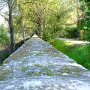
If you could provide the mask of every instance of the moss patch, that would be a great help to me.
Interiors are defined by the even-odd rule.
[[[23,66],[19,68],[22,72],[24,72],[28,70],[30,68],[28,66],[26,67]]]
[[[39,70],[34,72],[33,70],[33,72],[29,72],[29,74],[27,75],[32,76],[40,76],[44,75],[49,76],[53,76],[54,74],[48,67],[40,65],[41,64],[36,64],[34,65],[36,69],[37,69]]]
[[[84,71],[81,71],[79,67],[72,67],[67,66],[63,67],[57,71],[61,73],[60,75],[63,75],[61,74],[66,73],[70,75],[71,74],[72,75],[73,74],[77,76],[81,76],[82,75]]]
[[[12,70],[4,70],[0,72],[0,81],[4,80],[5,78],[9,76],[12,72]]]

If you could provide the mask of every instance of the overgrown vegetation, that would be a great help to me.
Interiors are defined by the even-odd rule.
[[[48,42],[52,43],[50,44],[54,44],[52,45],[59,50],[67,55],[71,58],[73,59],[78,63],[82,65],[88,69],[90,70],[90,45],[89,44],[83,45],[76,45],[72,43],[60,40],[55,39]]]
[[[10,41],[9,34],[7,28],[5,28],[2,24],[0,27],[0,64],[2,64],[5,59],[6,58],[11,54],[10,49]],[[21,41],[19,40],[18,39],[15,45],[15,50],[17,50],[24,42],[22,39]],[[29,40],[27,39],[26,39],[24,40]]]
[[[79,0],[81,4],[79,9],[83,12],[82,13],[79,19],[78,20],[78,27],[81,32],[81,39],[87,40],[90,41],[90,0]]]
[[[8,57],[10,53],[9,54],[9,49],[8,48],[10,44],[10,41],[9,36],[7,32],[7,29],[3,27],[5,26],[1,25],[0,28],[0,65],[4,59]]]
[[[0,45],[4,47],[7,47],[10,43],[10,41],[9,36],[6,30],[8,29],[5,29],[3,25],[1,25],[0,28]],[[0,50],[1,50],[1,49],[0,48]]]
[[[2,16],[7,22],[8,23],[7,28],[0,26],[0,51],[2,47],[3,48],[6,49],[6,48],[9,44],[10,49],[9,50],[13,52],[15,49],[15,45],[16,43],[21,41],[21,40],[25,41],[26,38],[30,38],[32,35],[36,34],[40,37],[47,41],[56,37],[57,37],[76,38],[90,41],[90,1],[88,0],[50,0],[12,0],[0,0],[0,16]],[[7,57],[8,55],[7,50],[4,54],[3,52],[1,56],[0,54],[0,57],[3,57],[3,56]],[[8,8],[8,10],[4,12],[3,11],[4,8]],[[74,46],[76,49],[80,47]],[[80,46],[83,47],[87,50],[85,47],[87,46]],[[83,53],[82,55],[81,54],[81,52],[79,53],[83,57]],[[3,7],[3,6],[7,6],[8,7]],[[61,47],[62,49],[63,51],[63,47]],[[7,29],[8,29],[10,30],[7,31]],[[58,44],[57,47],[59,47]],[[90,46],[86,47],[89,48],[89,47]],[[82,49],[79,50],[83,51],[82,50]],[[2,59],[4,60],[6,58]],[[79,56],[78,58],[80,58]],[[85,66],[87,66],[86,64]]]
[[[90,12],[90,7],[88,3],[90,3],[89,1],[85,0],[64,0],[66,1],[60,0],[25,0],[0,0],[1,10],[2,10],[4,3],[7,7],[8,5],[8,11],[3,14],[1,12],[0,15],[2,16],[9,22],[10,42],[11,48],[13,52],[14,48],[15,45],[14,45],[16,41],[16,36],[20,38],[21,38],[22,35],[23,40],[26,40],[24,39],[33,35],[33,34],[37,34],[40,37],[46,40],[50,39],[49,38],[57,36],[62,37],[76,38],[88,40],[90,39],[89,31],[90,33],[90,27],[89,22],[90,24],[89,16],[90,18],[89,10]],[[9,16],[9,18],[6,17]]]

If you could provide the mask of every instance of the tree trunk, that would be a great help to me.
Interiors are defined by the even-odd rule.
[[[22,34],[24,35],[22,35],[24,43],[25,41],[25,34],[24,25],[23,18],[21,24],[22,22]]]
[[[18,5],[21,17],[21,21],[22,29],[22,36],[24,43],[25,41],[25,33],[24,26],[23,15],[22,10],[20,2],[19,5]]]
[[[9,4],[9,23],[10,35],[10,41],[11,53],[15,51],[15,45],[14,36],[14,32],[13,19],[12,14],[12,10]]]
[[[77,0],[77,9],[76,7],[77,11],[76,9],[77,13],[77,27],[79,30],[79,1]]]

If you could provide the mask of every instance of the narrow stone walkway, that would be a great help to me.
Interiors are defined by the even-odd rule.
[[[90,72],[86,69],[64,54],[55,49],[54,47],[48,44],[48,43],[37,37],[32,37],[31,39],[27,41],[15,52],[8,58],[7,58],[2,66],[0,66],[0,90],[90,90]]]

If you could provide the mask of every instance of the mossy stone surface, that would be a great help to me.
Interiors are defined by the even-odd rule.
[[[27,41],[15,52],[8,58],[5,60],[3,65],[1,66],[0,67],[0,90],[90,90],[90,71],[89,71],[80,65],[78,64],[73,60],[64,54],[57,50],[51,45],[41,39],[37,37],[32,37],[31,39]]]

